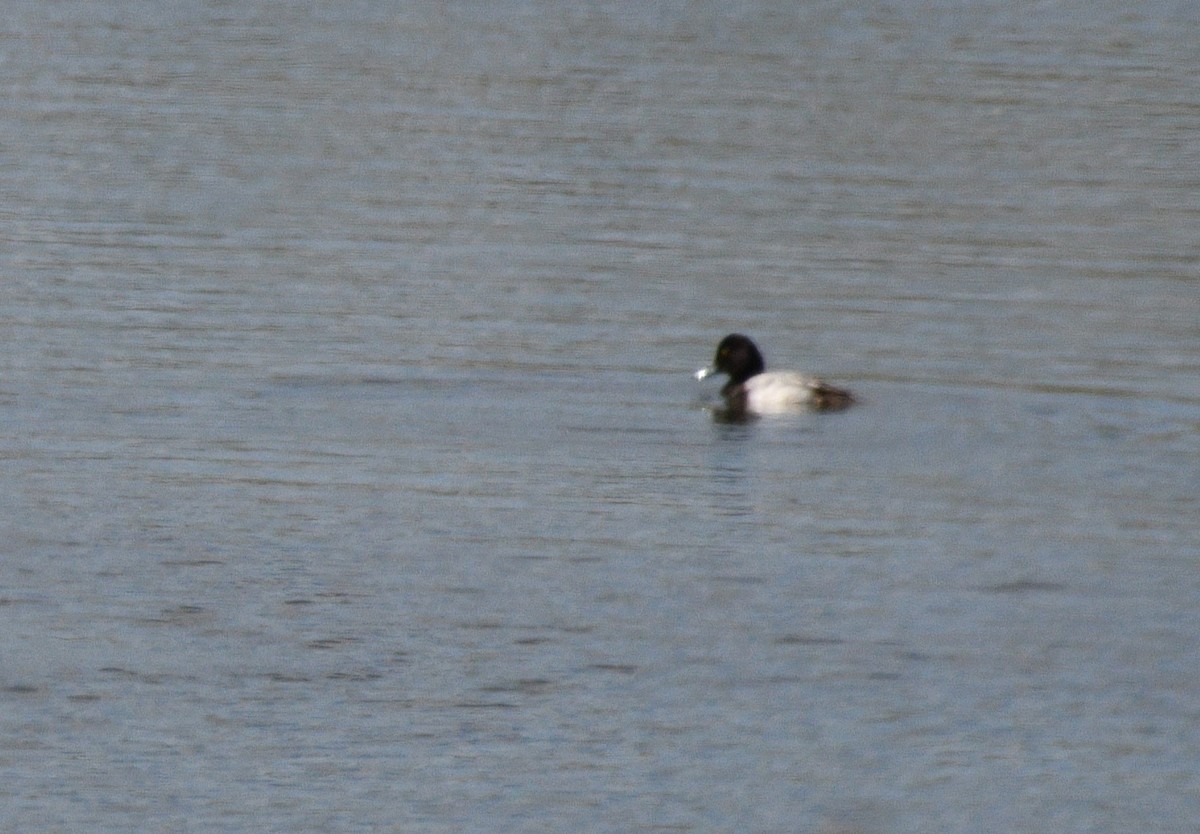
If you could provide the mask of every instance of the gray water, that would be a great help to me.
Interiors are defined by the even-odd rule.
[[[1200,807],[1200,12],[1189,2],[444,3],[118,2],[13,4],[0,25],[0,314],[6,346],[0,371],[0,826],[4,831],[453,832],[1197,832]],[[731,330],[753,334],[773,365],[821,372],[858,393],[856,409],[723,425],[708,412],[717,390],[690,377]]]

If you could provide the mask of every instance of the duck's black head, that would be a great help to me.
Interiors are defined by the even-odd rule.
[[[713,370],[729,375],[730,387],[740,385],[750,378],[764,371],[765,365],[762,355],[752,340],[743,335],[734,333],[724,337],[718,345],[713,364]]]

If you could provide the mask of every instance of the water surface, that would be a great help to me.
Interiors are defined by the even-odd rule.
[[[1200,106],[1194,12],[1180,4],[898,3],[510,3],[410,8],[370,1],[318,8],[256,0],[234,4],[21,4],[0,28],[5,101],[0,122],[0,317],[8,343],[0,373],[0,618],[0,792],[5,830],[402,831],[1191,831],[1200,815],[1198,528],[1200,513]],[[861,397],[855,410],[722,426],[705,409],[717,394],[690,378],[729,330],[751,332],[773,365],[823,372]]]

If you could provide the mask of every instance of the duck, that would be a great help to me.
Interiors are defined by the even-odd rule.
[[[695,372],[695,379],[701,380],[720,372],[730,377],[721,390],[727,407],[719,416],[736,421],[755,416],[782,414],[799,410],[838,411],[847,408],[856,401],[848,390],[830,385],[818,377],[793,371],[766,371],[762,354],[750,338],[739,333],[726,335],[719,343],[712,364]]]

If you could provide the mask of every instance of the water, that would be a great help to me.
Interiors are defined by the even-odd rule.
[[[0,827],[8,831],[799,831],[836,832],[1193,831],[1200,816],[1200,617],[1197,613],[1200,497],[1200,90],[1195,11],[1187,4],[960,3],[334,4],[248,3],[22,4],[6,16],[0,38],[5,97],[0,125],[0,316],[8,344],[0,374],[0,618]],[[716,391],[690,378],[728,330],[750,331],[773,364],[822,372],[860,395],[858,409],[727,426],[704,411]]]

